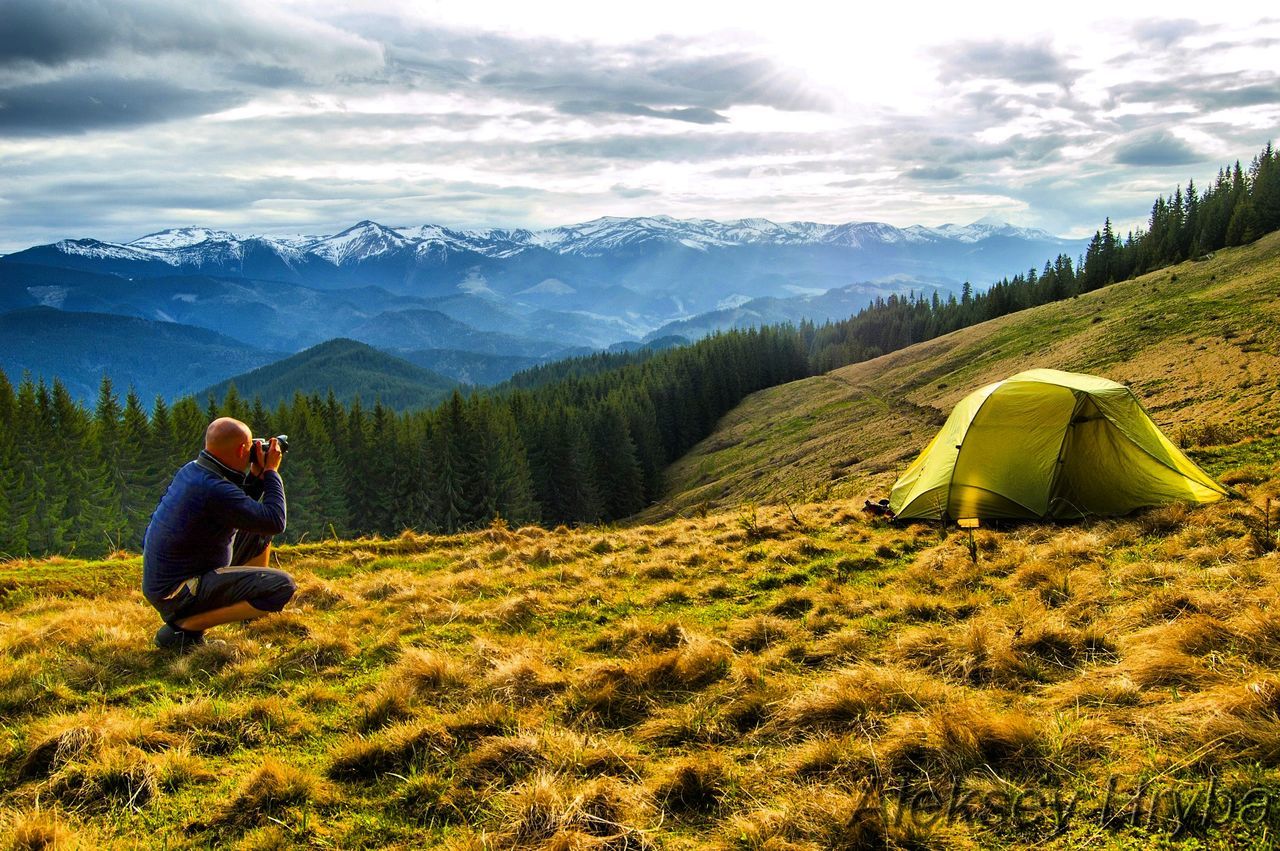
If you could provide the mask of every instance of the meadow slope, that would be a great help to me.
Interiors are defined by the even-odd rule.
[[[1220,251],[1210,259],[1185,263],[1060,302],[1012,314],[858,364],[755,393],[722,419],[715,432],[668,469],[664,499],[640,516],[649,519],[742,504],[885,495],[895,479],[933,435],[954,404],[974,389],[1026,369],[1045,367],[1097,374],[1132,386],[1158,425],[1190,446],[1272,431],[1280,425],[1280,240],[1278,231],[1252,245]]]
[[[17,561],[0,566],[0,847],[306,847],[875,849],[914,848],[1237,847],[1273,836],[1280,813],[1280,556],[1262,514],[1246,500],[1076,525],[979,532],[974,563],[960,534],[867,520],[850,502],[726,512],[626,529],[491,529],[454,536],[330,542],[281,548],[278,561],[299,578],[298,597],[282,615],[220,630],[224,640],[178,658],[150,648],[156,617],[139,595],[139,559]],[[1260,504],[1280,490],[1275,439],[1204,452],[1201,460]]]

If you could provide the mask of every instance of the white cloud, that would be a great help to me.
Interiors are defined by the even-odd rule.
[[[1030,4],[951,6],[903,14],[902,6],[654,2],[635,4],[356,3],[206,4],[136,0],[108,5],[94,0],[11,0],[24,17],[0,35],[0,252],[69,235],[122,239],[181,222],[252,229],[334,230],[361,218],[460,225],[549,226],[606,215],[652,214],[937,224],[998,214],[1062,233],[1090,232],[1102,218],[1140,219],[1155,194],[1189,178],[1206,179],[1224,162],[1252,156],[1280,126],[1280,75],[1270,59],[1280,41],[1280,23],[1230,19],[1239,13],[1180,2],[1140,5],[1117,18],[1114,4],[1087,4],[1051,21]]]

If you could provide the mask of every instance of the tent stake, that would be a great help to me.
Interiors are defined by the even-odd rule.
[[[959,519],[957,522],[960,527],[968,531],[968,548],[972,563],[976,564],[978,559],[976,543],[974,537],[974,529],[978,527],[981,522],[976,518]]]

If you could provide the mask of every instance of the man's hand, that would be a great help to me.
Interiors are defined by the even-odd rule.
[[[276,437],[272,437],[267,448],[263,465],[265,470],[278,471],[282,460],[283,454]]]

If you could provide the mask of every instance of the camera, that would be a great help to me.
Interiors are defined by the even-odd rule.
[[[250,451],[250,457],[252,462],[260,465],[264,465],[265,455],[269,445],[269,439],[259,438],[253,440],[253,444]],[[275,438],[282,453],[286,453],[289,449],[288,436],[282,433]]]

